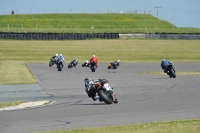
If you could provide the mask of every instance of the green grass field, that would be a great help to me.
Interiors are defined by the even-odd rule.
[[[200,29],[191,27],[187,28],[180,28],[164,20],[160,20],[153,16],[148,14],[124,14],[113,13],[109,14],[39,14],[17,15],[0,15],[0,31],[17,32],[46,32],[69,33],[100,33],[109,32],[116,33],[114,32],[121,33],[130,33],[141,32],[143,33],[156,32],[163,33],[161,32],[174,33],[200,33]]]

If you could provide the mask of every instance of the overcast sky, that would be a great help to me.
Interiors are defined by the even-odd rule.
[[[120,13],[135,12],[136,10],[140,13],[150,13],[154,16],[160,19],[165,20],[179,27],[195,27],[200,28],[200,0],[0,0],[0,15],[11,14],[11,11],[14,10],[16,14],[24,14],[47,13],[100,13],[106,13],[110,12],[115,13]],[[158,14],[156,13],[158,8]]]

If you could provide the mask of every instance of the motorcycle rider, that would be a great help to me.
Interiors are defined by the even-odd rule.
[[[54,63],[57,63],[58,55],[59,54],[55,54],[51,59],[53,59]]]
[[[118,67],[119,65],[120,60],[118,60],[113,63],[110,64],[114,65],[116,63]]]
[[[164,71],[165,74],[166,72],[169,76],[169,71],[168,73],[167,68],[171,63],[173,67],[173,65],[170,61],[163,59],[162,58],[161,65],[161,66]],[[174,69],[175,69],[175,68],[174,67]]]
[[[65,62],[64,56],[62,54],[60,54],[57,59],[57,61],[56,64],[58,65],[58,63],[60,60],[63,60],[63,62]],[[63,64],[64,65],[64,64]],[[58,67],[58,66],[57,67]],[[64,66],[63,66],[64,67]]]
[[[95,91],[95,94],[92,88],[94,84],[101,84],[100,88],[102,85],[103,87],[103,84],[108,80],[101,78],[96,80],[92,80],[89,78],[85,78],[84,80],[85,86],[85,90],[88,95],[88,97],[93,97],[91,98],[95,101],[99,99],[100,103],[102,101],[98,95],[97,95]],[[116,103],[118,103],[118,101],[115,97],[114,93],[112,93],[113,102]]]
[[[119,65],[120,60],[118,60],[116,61],[117,65],[118,67]]]
[[[76,68],[76,66],[78,63],[78,58],[76,58],[76,59],[71,61],[71,65],[72,63],[75,68]]]
[[[90,60],[86,60],[85,62],[88,67],[90,64]]]
[[[98,65],[98,60],[96,56],[94,54],[90,60],[90,67],[92,63],[95,62],[96,66],[96,68],[98,67],[97,63]]]

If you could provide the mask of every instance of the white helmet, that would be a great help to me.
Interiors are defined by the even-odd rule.
[[[94,57],[95,57],[95,55],[91,56]]]
[[[59,55],[62,56],[62,54]]]
[[[55,56],[58,56],[58,54],[55,54]]]
[[[120,62],[120,60],[117,60],[117,62]]]

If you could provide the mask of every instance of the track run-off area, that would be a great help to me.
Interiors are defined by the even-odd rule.
[[[162,71],[159,63],[124,63],[122,62],[116,70],[111,69],[107,69],[108,64],[99,64],[96,72],[92,72],[88,67],[81,67],[81,63],[75,68],[69,69],[66,64],[61,72],[58,71],[55,65],[49,68],[48,64],[28,64],[28,67],[38,80],[38,84],[47,96],[43,99],[48,99],[54,103],[34,108],[27,108],[19,110],[3,111],[0,112],[0,133],[9,133],[13,132],[18,133],[30,133],[36,131],[44,131],[79,128],[120,125],[127,124],[132,124],[150,122],[154,122],[175,120],[192,119],[200,118],[200,77],[191,75],[177,75],[177,78],[169,78],[169,76],[165,74],[160,75],[150,74],[141,74],[141,72],[155,72]],[[92,79],[103,78],[108,80],[113,88],[119,103],[115,104],[107,105],[103,102],[95,101],[88,97],[84,89],[84,80],[87,76]],[[200,63],[174,63],[177,72],[195,72],[200,71]]]

